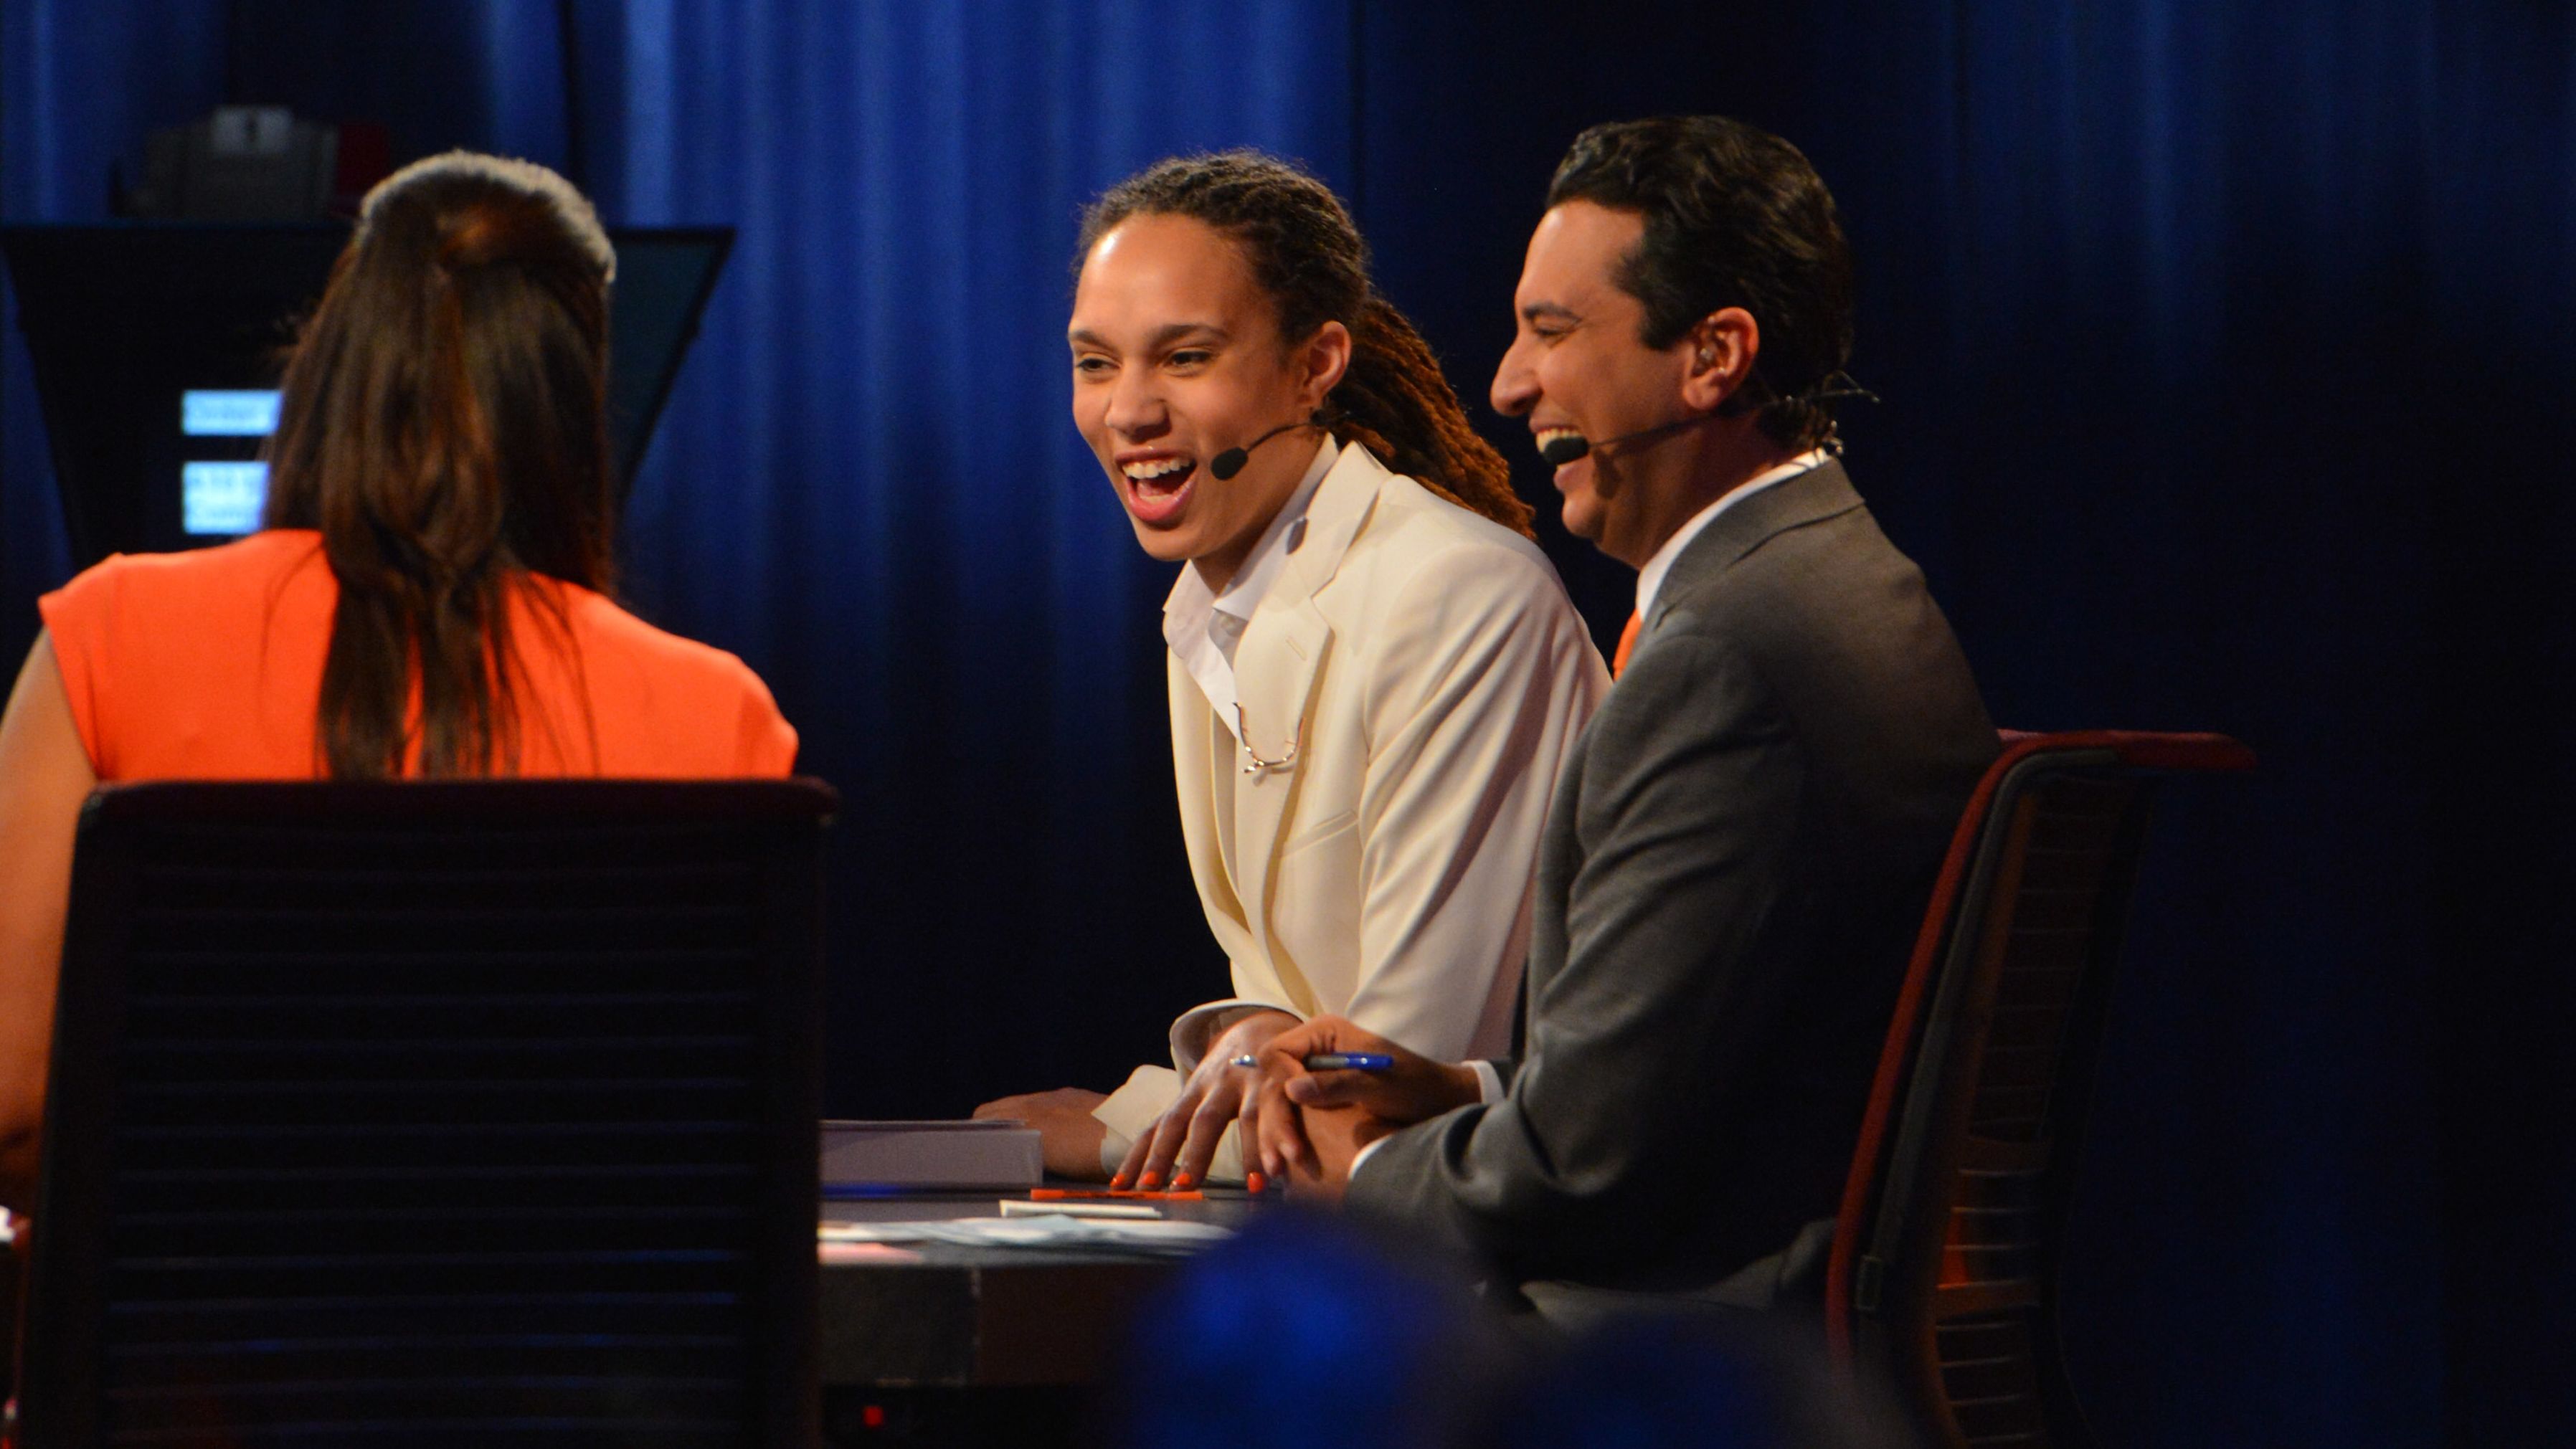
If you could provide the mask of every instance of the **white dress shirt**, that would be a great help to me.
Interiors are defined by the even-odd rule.
[[[1164,611],[1164,634],[1170,648],[1206,695],[1215,714],[1230,733],[1239,733],[1237,685],[1233,665],[1236,649],[1257,606],[1287,562],[1320,483],[1339,456],[1340,446],[1328,433],[1300,481],[1221,592],[1211,592],[1193,564],[1185,566]]]

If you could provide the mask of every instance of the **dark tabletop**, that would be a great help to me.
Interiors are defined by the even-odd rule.
[[[1184,1260],[1167,1254],[1109,1248],[1041,1249],[902,1244],[905,1260],[823,1264],[820,1291],[820,1368],[825,1386],[1016,1386],[1089,1384],[1105,1374],[1141,1300]],[[822,1221],[877,1223],[999,1216],[1001,1192],[918,1193],[822,1203]],[[1258,1207],[1240,1191],[1211,1190],[1202,1201],[1151,1201],[1167,1219],[1239,1225]]]

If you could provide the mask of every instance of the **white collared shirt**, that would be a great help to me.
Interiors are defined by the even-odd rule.
[[[1215,714],[1231,734],[1239,731],[1234,655],[1256,607],[1281,572],[1302,535],[1305,518],[1321,482],[1340,455],[1340,445],[1327,434],[1301,480],[1220,593],[1210,590],[1194,565],[1185,565],[1164,610],[1164,635],[1172,651],[1205,694]]]
[[[1684,524],[1652,556],[1639,572],[1636,599],[1636,613],[1639,620],[1649,620],[1656,597],[1679,554],[1723,512],[1764,490],[1822,465],[1830,455],[1819,447],[1759,474],[1705,507]]]

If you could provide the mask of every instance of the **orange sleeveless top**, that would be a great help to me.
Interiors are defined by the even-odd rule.
[[[160,779],[310,779],[322,774],[316,714],[339,588],[314,531],[281,529],[257,533],[229,545],[178,554],[113,556],[39,601],[81,741],[101,781]],[[517,665],[518,773],[528,776],[685,777],[782,776],[792,769],[798,740],[757,675],[732,654],[654,629],[592,590],[532,575],[511,597],[511,637]],[[569,628],[558,627],[528,594],[532,588],[554,592]]]

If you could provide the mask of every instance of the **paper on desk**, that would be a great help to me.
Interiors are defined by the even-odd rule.
[[[1162,1213],[1157,1207],[1139,1203],[1108,1203],[1081,1201],[1065,1202],[1038,1202],[1016,1199],[1001,1199],[998,1204],[1002,1217],[1032,1217],[1058,1215],[1079,1218],[1141,1220],[1161,1219]]]
[[[848,1242],[825,1239],[818,1242],[818,1261],[823,1264],[840,1265],[866,1263],[889,1264],[915,1264],[924,1261],[920,1253],[877,1242]]]
[[[1180,1255],[1192,1254],[1231,1236],[1231,1230],[1209,1223],[1164,1220],[1148,1221],[1084,1219],[1054,1213],[1046,1216],[966,1218],[945,1221],[864,1223],[823,1223],[819,1230],[821,1241],[843,1243],[938,1243],[958,1246],[1057,1249],[1103,1248]]]

